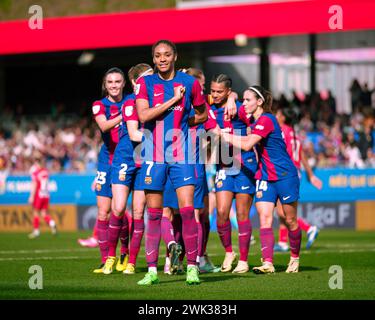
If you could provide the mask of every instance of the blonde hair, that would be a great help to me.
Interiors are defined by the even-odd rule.
[[[135,81],[139,80],[137,79],[144,75],[145,72],[149,70],[153,72],[153,68],[149,65],[145,63],[140,63],[130,68],[128,72],[128,76],[130,81],[134,80]]]

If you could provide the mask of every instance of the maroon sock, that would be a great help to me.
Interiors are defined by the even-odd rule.
[[[162,209],[158,208],[147,208],[148,217],[148,221],[146,231],[146,260],[149,267],[157,267],[158,258],[159,252],[159,247],[161,236],[161,227]]]
[[[230,220],[225,223],[221,225],[217,224],[217,228],[220,239],[223,246],[224,247],[226,252],[232,252],[231,232],[231,224]]]
[[[274,243],[275,241],[273,232],[272,228],[260,228],[260,238],[261,246],[263,261],[265,262],[267,261],[273,263],[273,253]]]
[[[183,239],[182,234],[182,222],[181,215],[179,214],[175,214],[173,218],[172,223],[174,231],[175,238],[176,242],[180,244],[182,247],[182,251],[179,257],[179,261],[183,261],[185,254],[185,248]]]
[[[204,253],[203,248],[203,243],[204,237],[202,225],[200,222],[195,222],[197,223],[198,233],[198,256],[201,257],[202,257]]]
[[[109,246],[108,256],[115,257],[116,255],[116,249],[119,238],[119,237],[123,222],[123,217],[119,217],[111,213],[110,215],[108,231],[108,248]]]
[[[203,252],[205,253],[207,248],[208,238],[209,240],[210,228],[210,222],[208,217],[204,217],[204,245]]]
[[[128,216],[125,214],[124,213],[122,226],[120,230],[120,234],[119,236],[121,244],[121,251],[120,249],[121,254],[129,254],[129,225]]]
[[[302,233],[300,228],[299,226],[296,230],[288,232],[290,248],[291,252],[291,257],[296,258],[300,257],[299,256],[301,243]]]
[[[174,232],[172,223],[171,222],[167,217],[163,216],[161,220],[161,236],[168,248],[168,246],[171,242],[175,242]]]
[[[248,257],[252,228],[250,219],[246,219],[248,220],[238,222],[238,238],[239,243],[240,259],[242,261],[246,261],[247,263]]]
[[[130,243],[129,263],[131,263],[135,265],[136,263],[137,256],[139,252],[144,231],[144,219],[134,219],[133,222],[134,226],[132,236]]]
[[[97,234],[102,263],[105,263],[106,260],[108,255],[108,231],[109,223],[110,222],[106,221],[97,220],[96,226],[97,230]]]
[[[197,225],[194,214],[194,208],[191,206],[188,207],[180,208],[180,212],[182,220],[182,228],[183,240],[185,245],[187,260],[188,265],[195,265],[198,263],[196,262],[198,251],[198,230]]]

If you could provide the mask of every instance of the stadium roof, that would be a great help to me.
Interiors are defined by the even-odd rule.
[[[0,22],[0,32],[1,38],[0,55],[61,51],[80,50],[150,45],[160,39],[168,39],[177,43],[184,43],[229,40],[233,40],[236,35],[243,34],[250,38],[272,36],[318,33],[375,29],[375,20],[373,14],[375,10],[375,0],[338,0],[331,2],[320,0],[299,0],[278,3],[244,4],[221,7],[214,7],[194,9],[170,9],[123,13],[57,18],[44,18],[43,23],[43,29],[31,30],[27,20]],[[328,11],[331,5],[341,6],[343,13],[343,30],[330,30],[329,19],[334,15]]]

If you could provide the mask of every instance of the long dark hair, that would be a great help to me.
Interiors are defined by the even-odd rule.
[[[267,90],[262,87],[257,85],[253,85],[248,88],[248,90],[252,91],[255,95],[257,99],[261,99],[263,103],[262,103],[261,107],[263,108],[264,112],[269,113],[273,113],[272,106],[273,98],[271,92]]]

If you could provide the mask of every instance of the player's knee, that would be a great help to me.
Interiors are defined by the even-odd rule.
[[[133,210],[133,218],[136,219],[142,219],[144,215],[144,208],[143,206],[141,207],[134,207]]]
[[[229,212],[227,208],[223,206],[219,206],[218,208],[217,206],[217,216],[220,217],[224,217],[229,216]]]
[[[98,219],[101,221],[105,221],[109,219],[110,210],[106,210],[105,208],[100,208],[99,206],[98,213]]]
[[[249,216],[249,212],[245,210],[238,210],[237,213],[237,220],[242,221],[247,220]]]
[[[163,210],[150,208],[148,210],[148,219],[151,220],[159,220],[161,219],[163,214],[162,211]]]
[[[124,213],[125,209],[125,203],[123,203],[120,201],[114,201],[112,204],[112,210],[115,215],[120,216]]]
[[[285,223],[289,230],[290,228],[294,229],[297,225],[297,218],[295,217],[286,217],[285,221],[284,221]]]

